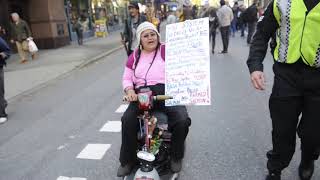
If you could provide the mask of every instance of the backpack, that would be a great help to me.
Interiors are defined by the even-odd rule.
[[[137,50],[133,50],[135,51],[129,56],[126,66],[127,67],[133,70],[135,67],[136,60],[137,60],[139,55],[138,53],[138,49],[135,49]],[[161,57],[164,62],[165,60],[165,44],[161,44],[159,48],[159,52],[158,53],[160,52],[161,53]]]

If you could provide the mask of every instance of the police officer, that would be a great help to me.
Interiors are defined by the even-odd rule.
[[[266,178],[268,180],[281,180],[281,171],[289,165],[295,150],[296,138],[296,131],[301,139],[301,159],[298,171],[301,180],[307,180],[311,179],[314,169],[314,161],[318,159],[319,155],[320,139],[320,122],[319,118],[320,96],[320,43],[319,28],[314,27],[320,27],[320,0],[273,0],[268,6],[263,17],[259,20],[256,33],[254,35],[247,64],[251,75],[252,84],[257,90],[265,90],[265,79],[262,63],[267,51],[269,39],[276,33],[276,45],[272,51],[275,62],[273,66],[274,75],[274,83],[269,102],[269,106],[272,123],[272,135],[273,149],[266,154],[268,159],[267,166],[269,173]]]

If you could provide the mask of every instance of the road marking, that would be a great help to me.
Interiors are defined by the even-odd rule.
[[[56,179],[59,180],[70,180],[70,178],[68,177],[62,176],[60,176]]]
[[[121,121],[108,121],[100,130],[100,132],[120,132],[121,130]]]
[[[120,105],[120,106],[116,111],[116,113],[124,113],[128,107],[130,105],[126,104],[124,104]]]
[[[111,147],[111,144],[89,144],[78,154],[77,158],[82,159],[87,159],[98,160],[102,159],[107,150]]]
[[[62,145],[58,147],[57,150],[61,150],[65,148],[65,145]]]
[[[70,177],[60,176],[56,179],[59,180],[88,180],[86,178],[74,177]]]

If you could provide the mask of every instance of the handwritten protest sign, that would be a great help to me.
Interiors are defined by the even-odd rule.
[[[166,106],[181,105],[211,105],[210,72],[210,62],[209,39],[209,18],[201,18],[203,19],[192,20],[169,25],[166,28],[166,94],[174,97],[174,99],[166,101]]]

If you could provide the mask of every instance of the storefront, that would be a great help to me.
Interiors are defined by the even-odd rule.
[[[64,11],[64,5],[63,0],[57,0],[53,1],[49,0],[23,0],[25,1],[17,0],[0,0],[0,22],[3,27],[8,31],[10,31],[10,14],[14,12],[18,13],[22,19],[24,19],[29,25],[31,29],[34,40],[37,44],[39,48],[44,48],[46,49],[51,48],[55,48],[63,46],[69,43],[69,35],[66,22]]]
[[[65,9],[67,16],[68,25],[70,36],[70,40],[73,41],[77,40],[76,33],[73,31],[72,26],[72,22],[78,20],[79,20],[82,26],[84,35],[84,38],[92,37],[94,34],[94,28],[92,18],[92,12],[89,5],[89,0],[65,0]]]
[[[98,20],[105,20],[109,31],[110,30],[111,30],[118,26],[122,23],[125,16],[126,4],[124,0],[91,0],[92,16],[93,21]]]

